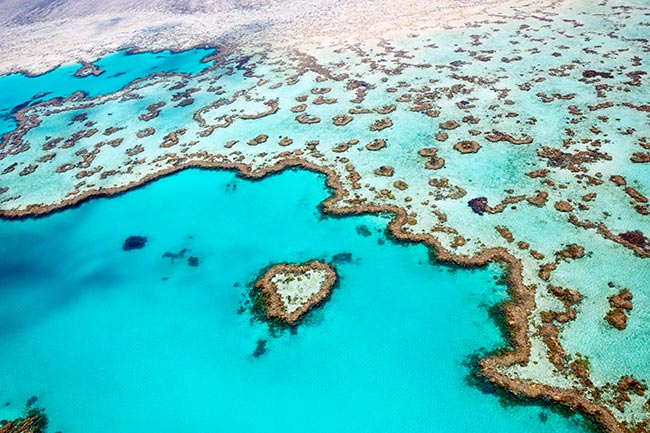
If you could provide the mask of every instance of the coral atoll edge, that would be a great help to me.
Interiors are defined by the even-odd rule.
[[[530,360],[530,342],[528,334],[528,318],[535,306],[534,294],[535,288],[526,286],[522,279],[522,263],[502,247],[488,248],[473,256],[457,255],[445,249],[434,236],[427,234],[412,234],[403,229],[408,219],[407,212],[402,208],[390,205],[364,205],[341,207],[336,206],[349,192],[345,189],[334,171],[326,167],[315,165],[294,155],[273,165],[256,170],[245,164],[195,161],[174,166],[156,173],[151,173],[139,180],[117,188],[101,188],[55,204],[47,205],[32,205],[23,210],[0,210],[0,217],[7,219],[18,219],[40,216],[77,206],[90,199],[117,195],[145,185],[162,177],[171,175],[185,169],[191,168],[236,170],[240,177],[251,180],[260,180],[268,175],[276,174],[286,169],[296,168],[326,175],[326,183],[333,193],[319,205],[323,213],[333,215],[392,214],[393,218],[387,226],[388,233],[399,241],[424,244],[432,250],[438,260],[464,267],[482,266],[490,262],[498,262],[506,265],[507,284],[511,300],[501,307],[508,329],[508,338],[512,349],[480,360],[480,373],[494,384],[503,388],[515,396],[534,399],[551,404],[558,404],[575,411],[591,419],[611,433],[622,433],[635,432],[619,422],[607,408],[585,398],[579,390],[558,388],[546,385],[526,382],[509,377],[498,369],[518,364],[524,365]],[[561,350],[559,346],[554,350]]]

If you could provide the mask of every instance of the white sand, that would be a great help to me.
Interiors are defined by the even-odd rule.
[[[348,43],[373,38],[387,37],[390,32],[409,33],[418,29],[426,29],[468,19],[492,3],[506,3],[507,0],[485,0],[481,2],[411,0],[398,2],[391,0],[370,0],[362,2],[349,0],[306,1],[302,0],[278,0],[267,2],[248,0],[208,0],[179,7],[174,0],[156,0],[144,3],[121,0],[96,1],[92,0],[65,0],[47,8],[34,1],[9,0],[0,5],[0,74],[19,71],[35,74],[44,72],[61,64],[84,60],[92,61],[107,53],[123,49],[144,50],[183,49],[204,45],[217,46],[247,44],[299,45],[304,42],[316,42],[324,44]]]
[[[286,310],[290,314],[309,302],[313,296],[317,294],[323,287],[327,279],[327,272],[324,270],[315,270],[311,269],[302,274],[298,275],[291,273],[278,273],[272,278],[272,282],[276,285],[276,290],[285,306]]]

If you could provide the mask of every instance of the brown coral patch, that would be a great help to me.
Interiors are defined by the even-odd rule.
[[[144,151],[144,150],[143,146],[138,144],[139,145],[133,146],[135,147],[130,148],[125,151],[128,156],[134,156]]]
[[[95,65],[95,64],[87,62],[82,62],[82,66],[75,72],[74,76],[77,77],[98,76],[106,72]]]
[[[569,244],[563,249],[557,252],[556,253],[556,257],[560,258],[569,259],[576,259],[584,257],[585,252],[583,247],[579,245],[575,244]]]
[[[2,175],[4,175],[10,173],[14,171],[18,164],[16,161],[8,166],[3,170]]]
[[[350,144],[346,142],[344,142],[336,145],[332,150],[333,152],[340,153],[344,152],[348,150],[350,146]]]
[[[381,139],[375,139],[371,142],[366,144],[366,149],[370,151],[377,151],[386,147],[386,143],[385,140]]]
[[[319,123],[321,119],[320,118],[316,116],[312,116],[305,113],[299,115],[295,118],[299,123],[304,124],[312,124]]]
[[[439,157],[433,157],[428,160],[425,164],[425,169],[432,170],[437,170],[445,166],[445,161],[443,158]]]
[[[548,174],[549,170],[547,169],[540,169],[538,170],[537,170],[526,173],[526,176],[533,178],[545,177]]]
[[[382,107],[376,108],[373,110],[377,113],[383,115],[389,114],[394,111],[395,111],[396,107],[396,105],[392,104],[391,105],[387,105]]]
[[[391,166],[380,166],[380,167],[375,170],[374,169],[374,174],[378,176],[385,176],[389,177],[393,176],[394,172],[394,168]]]
[[[534,259],[538,260],[542,260],[546,257],[542,253],[536,250],[532,249],[530,250],[530,254]]]
[[[628,289],[623,289],[618,293],[610,297],[609,298],[609,304],[611,308],[606,314],[605,319],[611,326],[619,330],[624,330],[627,325],[627,312],[631,311],[633,307],[632,302],[633,296]]]
[[[457,128],[461,125],[456,121],[452,119],[440,123],[439,126],[441,129],[448,130],[452,130]]]
[[[560,287],[554,286],[548,286],[547,290],[556,297],[563,302],[566,307],[570,307],[577,304],[581,302],[583,297],[577,290],[573,289],[565,289]]]
[[[38,167],[38,165],[34,164],[30,164],[23,168],[24,169],[20,171],[19,175],[21,176],[25,176],[30,174],[34,172]]]
[[[627,315],[623,310],[619,309],[612,309],[607,312],[605,316],[605,320],[614,328],[619,329],[617,330],[622,330],[626,329],[627,325]]]
[[[136,135],[138,138],[142,138],[153,135],[155,132],[155,128],[150,127],[138,131],[136,134]]]
[[[465,140],[466,141],[461,141],[456,143],[453,147],[455,150],[463,154],[474,153],[478,152],[479,148],[480,150],[480,145],[476,142],[475,141]]]
[[[144,121],[149,121],[159,116],[160,112],[160,108],[166,105],[166,102],[161,101],[157,103],[151,104],[147,107],[146,112],[139,115],[139,120]]]
[[[534,196],[526,198],[526,201],[531,204],[538,207],[542,207],[546,204],[548,197],[548,193],[544,191],[535,191],[538,193]]]
[[[107,128],[103,131],[103,135],[108,136],[113,134],[125,128],[120,128],[112,126]]]
[[[306,105],[308,104],[300,104],[291,108],[290,110],[295,113],[300,113],[305,111],[308,106]]]
[[[447,140],[449,136],[447,133],[442,132],[437,134],[436,135],[435,137],[437,141],[443,142]]]
[[[542,340],[549,349],[550,360],[558,369],[562,370],[565,365],[565,352],[559,341],[558,334],[559,336],[559,330],[556,325],[545,323],[539,327],[538,335],[541,336]]]
[[[325,98],[325,97],[321,95],[319,96],[313,100],[313,105],[333,104],[337,102],[337,98]]]
[[[508,242],[510,243],[514,241],[514,237],[510,231],[510,230],[505,227],[505,226],[500,225],[495,227],[496,231]]]
[[[634,163],[649,163],[650,161],[650,152],[634,152],[630,158],[630,161]]]
[[[66,163],[67,164],[63,164],[56,169],[55,171],[58,173],[63,173],[73,169],[76,167],[74,164]]]
[[[247,144],[253,146],[261,144],[267,141],[268,139],[268,135],[264,134],[260,134],[247,142]]]
[[[561,212],[570,212],[573,210],[573,206],[567,201],[558,201],[554,203],[554,205],[555,209]]]
[[[619,186],[623,186],[627,184],[625,178],[619,175],[612,175],[610,178],[611,181],[615,184]]]
[[[311,93],[315,95],[322,95],[330,92],[331,90],[331,88],[330,88],[324,87],[326,88],[313,88],[311,89]]]
[[[494,130],[489,135],[488,133],[485,137],[488,141],[493,142],[507,141],[513,144],[528,144],[533,142],[533,138],[529,136],[525,136],[519,139],[514,138],[512,135],[502,132]]]
[[[385,119],[380,119],[375,121],[370,127],[371,132],[372,131],[378,131],[391,127],[393,124],[392,120],[388,118],[383,118]]]
[[[460,235],[456,235],[454,238],[452,243],[452,247],[457,248],[457,247],[465,245],[467,241],[464,237]]]
[[[437,148],[423,148],[418,151],[419,155],[424,157],[431,158],[436,156],[437,154]]]
[[[541,157],[547,159],[547,165],[551,167],[566,168],[573,172],[586,171],[583,164],[594,163],[603,160],[612,160],[611,156],[605,153],[602,153],[596,150],[578,151],[574,153],[570,153],[564,152],[559,149],[551,148],[544,146],[536,153]]]
[[[171,147],[178,144],[179,140],[178,136],[180,135],[184,135],[187,131],[184,129],[178,129],[178,130],[170,132],[164,137],[162,142],[159,147],[166,148]]]
[[[623,376],[616,385],[614,389],[614,393],[616,397],[615,406],[619,411],[624,412],[626,403],[631,401],[629,394],[632,393],[638,396],[644,396],[647,386],[630,376]]]
[[[335,115],[332,119],[333,124],[336,126],[342,126],[346,125],[352,121],[354,117],[343,114],[337,114],[339,115]]]
[[[274,114],[278,111],[279,107],[278,100],[276,99],[272,99],[263,103],[268,106],[268,110],[263,111],[258,113],[248,114],[240,114],[238,118],[246,120],[251,119],[257,119],[262,118],[266,116]]]
[[[608,72],[604,72],[592,70],[586,70],[582,72],[582,76],[585,78],[604,78],[609,79],[614,78],[612,74]]]
[[[638,202],[643,203],[647,203],[648,201],[647,197],[646,197],[637,190],[634,188],[629,186],[624,189],[626,193],[627,194],[633,199]]]
[[[547,263],[539,266],[538,276],[543,280],[546,281],[550,280],[551,272],[556,269],[556,265],[552,263]]]
[[[632,302],[633,297],[629,289],[624,289],[615,295],[614,295],[609,298],[609,303],[612,308],[619,308],[630,311],[633,307]]]

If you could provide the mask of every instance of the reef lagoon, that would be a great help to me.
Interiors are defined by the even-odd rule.
[[[384,234],[388,218],[368,216],[337,218],[323,216],[316,206],[329,195],[322,176],[304,171],[290,171],[256,182],[239,179],[232,172],[188,170],[111,199],[96,199],[77,207],[39,219],[0,222],[1,290],[0,321],[0,401],[12,403],[0,409],[0,420],[20,416],[29,397],[38,396],[37,405],[46,409],[52,432],[74,433],[203,431],[300,432],[307,424],[313,432],[422,432],[441,429],[447,432],[588,432],[580,416],[568,418],[539,405],[521,405],[498,397],[470,381],[476,355],[502,348],[506,342],[488,311],[508,297],[505,285],[498,283],[503,271],[495,265],[469,271],[430,262],[426,246],[392,243]],[[328,302],[309,313],[294,333],[287,329],[272,333],[264,322],[254,321],[246,304],[252,284],[262,268],[274,263],[315,259],[333,261],[340,279]],[[123,241],[132,234],[148,237],[143,249],[123,251]],[[185,258],[173,260],[162,255],[189,249]],[[266,340],[265,353],[253,357],[259,340]],[[199,267],[188,266],[187,256],[198,257]]]
[[[66,64],[40,75],[32,76],[21,73],[5,75],[0,78],[0,136],[17,127],[14,114],[18,110],[54,98],[65,98],[76,92],[80,92],[90,97],[113,92],[138,79],[158,73],[198,73],[210,64],[202,63],[203,59],[213,53],[215,49],[195,49],[178,52],[165,51],[153,53],[149,52],[133,53],[123,51],[103,57],[94,63],[98,71],[105,71],[99,75],[75,76],[84,64]]]
[[[0,354],[0,419],[12,420],[23,415],[26,403],[46,410],[50,432],[75,433],[197,431],[299,432],[307,425],[313,432],[412,432],[442,429],[447,432],[590,432],[588,425],[580,415],[569,416],[550,407],[505,396],[477,375],[477,358],[508,346],[499,323],[499,304],[508,299],[502,268],[495,264],[478,269],[463,269],[437,263],[426,246],[400,243],[385,236],[391,215],[338,217],[324,215],[318,205],[331,194],[322,175],[296,169],[258,181],[243,180],[230,171],[190,169],[112,198],[91,200],[78,207],[35,219],[0,221]],[[74,77],[81,65],[68,65],[36,77],[16,74],[0,78],[3,111],[81,90],[89,96],[114,91],[134,80],[155,72],[195,73],[208,66],[200,61],[214,50],[197,50],[178,53],[117,53],[95,63],[106,72],[100,76]],[[262,269],[279,262],[301,262],[317,258],[335,264],[339,281],[329,301],[308,313],[298,328],[272,328],[253,314],[250,292]],[[123,251],[128,236],[146,236],[144,248]],[[15,128],[14,116],[3,116],[2,132]],[[198,257],[199,266],[189,266],[188,257]]]

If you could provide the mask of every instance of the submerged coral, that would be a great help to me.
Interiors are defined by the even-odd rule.
[[[141,236],[128,236],[125,240],[122,246],[123,251],[128,251],[136,249],[140,249],[144,248],[147,242],[147,237]]]

